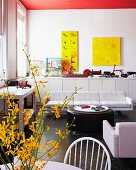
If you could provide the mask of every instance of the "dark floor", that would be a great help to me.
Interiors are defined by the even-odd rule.
[[[60,162],[63,162],[64,156],[66,151],[68,147],[72,142],[78,138],[85,136],[93,137],[99,140],[103,143],[105,144],[103,139],[102,138],[102,134],[100,133],[85,133],[71,131],[71,132],[66,140],[62,143],[61,148],[59,153],[50,160],[52,160]],[[67,116],[65,112],[64,115],[62,115],[60,119],[51,120],[53,121],[50,124],[51,130],[45,133],[44,137],[43,135],[42,143],[43,143],[47,140],[54,139],[56,139],[56,135],[54,133],[56,128],[63,130],[65,129],[65,127],[67,120]],[[134,159],[116,159],[111,155],[112,166],[112,170],[136,170],[136,158]],[[120,114],[121,113],[114,113],[115,123],[117,122],[128,121],[136,121],[136,111],[132,111],[126,112],[125,111]],[[49,117],[45,120],[45,124],[48,124]],[[42,150],[41,153],[42,155]]]

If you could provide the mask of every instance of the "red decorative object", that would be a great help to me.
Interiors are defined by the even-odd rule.
[[[92,68],[91,74],[94,75],[100,75],[101,74],[101,70],[97,71],[94,71]]]
[[[27,81],[22,81],[24,82],[19,82],[19,86],[16,88],[27,88],[27,87],[31,88],[31,85],[27,83],[29,82]]]
[[[91,70],[87,69],[85,69],[83,73],[85,73],[83,74],[89,76],[91,74]]]
[[[90,108],[90,106],[89,105],[85,105],[81,107],[83,108],[81,109]]]

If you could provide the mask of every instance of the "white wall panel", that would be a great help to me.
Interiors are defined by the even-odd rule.
[[[88,91],[88,79],[86,78],[77,78],[75,84],[76,82],[76,87],[79,88],[81,88],[80,91]]]
[[[74,91],[76,86],[75,79],[73,78],[63,78],[63,83],[62,84],[63,88],[62,86],[63,91]]]
[[[135,104],[136,102],[136,79],[134,80],[129,80],[129,96],[133,99],[134,99]]]
[[[103,86],[102,83],[102,79],[89,79],[89,91],[102,91]]]
[[[126,94],[127,96],[129,93],[129,83],[128,79],[124,79],[126,78],[122,79],[124,78],[120,79],[116,79],[116,91],[124,91]]]
[[[49,78],[49,83],[50,91],[62,91],[62,79],[58,77],[59,78]]]
[[[115,91],[115,79],[104,79],[103,82],[103,89],[102,87],[103,91]]]

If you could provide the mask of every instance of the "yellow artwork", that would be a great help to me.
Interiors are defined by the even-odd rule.
[[[76,31],[64,31],[61,33],[62,43],[62,73],[68,73],[77,72],[78,70],[78,32]]]
[[[116,65],[120,65],[121,63],[120,45],[120,37],[94,37],[92,40],[92,54],[93,62],[92,62],[94,66],[110,66],[115,64]]]

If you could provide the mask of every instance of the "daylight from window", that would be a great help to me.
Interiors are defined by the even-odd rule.
[[[18,7],[17,12],[17,77],[22,77],[26,76],[26,59],[24,53],[23,54],[23,49],[25,45],[25,41],[26,29],[25,30],[26,25],[25,16],[22,10]]]

